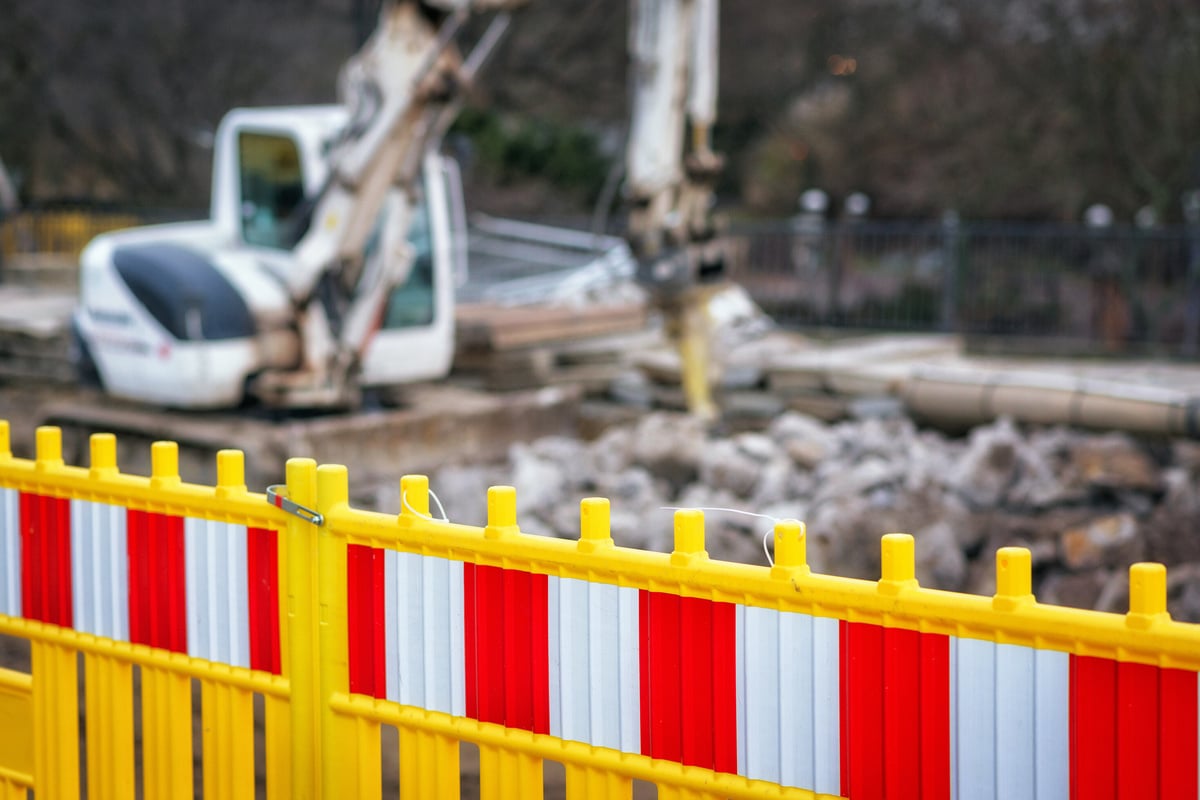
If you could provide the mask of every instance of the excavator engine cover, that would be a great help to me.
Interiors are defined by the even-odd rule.
[[[177,340],[222,340],[252,337],[256,330],[254,318],[242,297],[217,268],[196,251],[175,244],[155,243],[120,247],[113,253],[113,262],[117,272],[140,304]]]

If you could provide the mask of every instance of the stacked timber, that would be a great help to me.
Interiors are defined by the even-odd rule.
[[[456,354],[453,368],[457,375],[478,378],[485,388],[493,390],[523,389],[568,383],[581,384],[585,390],[602,392],[621,371],[623,356],[657,340],[657,335],[647,328],[648,316],[645,304],[639,300],[614,303],[596,302],[578,306],[548,305],[505,306],[492,303],[461,304],[457,310]]]
[[[75,295],[17,286],[0,286],[0,382],[31,381],[42,383],[74,383],[75,375],[69,356],[70,316],[76,304]]]

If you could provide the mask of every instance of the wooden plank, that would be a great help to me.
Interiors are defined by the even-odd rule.
[[[465,304],[457,307],[457,334],[460,349],[480,348],[498,350],[562,341],[574,340],[641,329],[646,323],[646,309],[641,304],[599,305],[576,308],[543,306],[502,307],[489,304]]]

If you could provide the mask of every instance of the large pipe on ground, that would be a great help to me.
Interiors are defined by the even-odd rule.
[[[1142,434],[1200,438],[1200,396],[1176,389],[1126,385],[1108,381],[1024,372],[992,373],[933,368],[917,369],[901,384],[900,393],[911,415],[939,427],[964,428],[1006,416],[1021,422],[1050,425],[1057,424]]]

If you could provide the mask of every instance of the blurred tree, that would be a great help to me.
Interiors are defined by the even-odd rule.
[[[115,0],[104,3],[41,3],[36,0],[11,0],[14,15],[0,29],[0,145],[14,170],[25,176],[24,194],[42,198],[80,197],[117,199],[129,203],[199,206],[206,201],[212,131],[225,110],[241,104],[331,101],[337,68],[353,46],[350,15],[344,6],[300,0],[212,0],[208,2]]]
[[[879,214],[929,215],[951,206],[970,216],[1076,218],[1090,202],[1107,202],[1123,220],[1149,202],[1164,220],[1178,219],[1178,193],[1200,182],[1200,3],[1191,0],[914,0],[727,0],[722,5],[721,117],[715,139],[730,158],[725,188],[765,212],[792,213],[800,190],[818,184],[838,198],[856,190],[869,192]],[[353,48],[380,0],[113,0],[103,2],[8,0],[0,30],[0,152],[29,197],[88,196],[138,203],[204,204],[210,155],[203,144],[225,111],[237,105],[333,100],[337,70]],[[627,0],[535,0],[519,17],[482,79],[474,103],[483,110],[553,127],[562,147],[514,148],[512,158],[557,161],[525,165],[530,173],[572,174],[573,126],[595,138],[604,154],[617,159],[626,116],[625,43]],[[516,163],[493,174],[512,184]]]
[[[930,214],[951,206],[973,216],[1077,218],[1087,204],[1106,201],[1126,220],[1141,206],[1152,203],[1162,219],[1179,219],[1178,194],[1200,178],[1194,171],[1200,149],[1200,5],[1191,0],[1009,0],[1000,4],[966,0],[818,0],[820,10],[800,45],[808,54],[810,82],[784,108],[755,149],[766,166],[747,172],[747,194],[754,198],[759,172],[780,175],[788,189],[815,180],[836,195],[866,189],[884,214]],[[793,200],[757,186],[760,204],[778,210]],[[829,109],[829,97],[842,97],[837,110]]]

